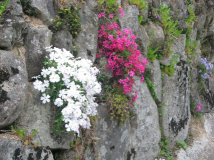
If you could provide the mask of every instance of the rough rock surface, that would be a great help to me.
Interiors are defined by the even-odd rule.
[[[140,83],[137,77],[138,81],[134,89],[137,89],[139,93],[138,98],[133,109],[134,114],[130,121],[128,121],[121,127],[118,126],[118,122],[114,120],[110,120],[109,114],[107,114],[109,111],[109,106],[106,104],[100,104],[98,108],[98,114],[101,118],[95,122],[96,131],[95,132],[95,136],[98,140],[96,147],[97,149],[97,154],[99,154],[99,158],[103,160],[111,160],[115,159],[122,160],[128,159],[127,160],[135,159],[133,160],[152,160],[158,155],[159,147],[158,143],[160,139],[159,121],[158,116],[157,106],[154,101],[150,94],[146,83]],[[95,159],[93,150],[89,150],[83,157],[87,160],[93,160]],[[63,157],[69,157],[73,155],[73,151],[71,151],[64,153]]]
[[[22,34],[22,30],[23,30],[25,26],[25,22],[22,16],[22,9],[21,5],[17,4],[15,0],[11,0],[2,15],[2,17],[0,20],[0,48],[5,49],[12,49],[13,46],[18,44],[18,45],[23,43]]]
[[[1,128],[10,124],[16,120],[22,110],[23,106],[24,106],[24,102],[27,89],[27,73],[26,69],[24,65],[19,58],[15,53],[6,51],[0,50],[0,128]]]
[[[45,56],[49,55],[48,54],[48,52],[46,52],[45,47],[49,47],[50,45],[51,40],[52,36],[52,32],[46,27],[35,28],[30,25],[29,24],[27,35],[25,39],[26,57],[26,63],[28,74],[28,80],[30,81],[33,76],[36,76],[40,74],[42,69],[44,65],[43,63],[45,60]]]
[[[213,125],[214,121],[214,114],[213,112],[204,115],[202,120],[196,119],[192,122],[190,131],[195,137],[193,141],[193,144],[190,146],[185,150],[181,149],[181,150],[177,152],[177,160],[208,160],[213,159],[214,155],[214,149],[213,151],[214,145],[214,129]]]
[[[147,160],[151,160],[157,157],[159,150],[159,146],[158,144],[160,140],[161,136],[159,125],[158,109],[157,106],[150,93],[145,82],[141,83],[137,77],[136,86],[134,86],[133,90],[138,90],[138,98],[133,109],[134,113],[133,117],[131,119],[131,123],[130,121],[131,126],[130,130],[128,132],[127,144],[128,150],[127,157],[124,159]]]
[[[171,51],[173,51],[173,53],[168,57],[166,57],[160,60],[160,63],[163,65],[170,65],[171,63],[171,59],[173,59],[175,55],[179,55],[179,59],[177,60],[180,60],[187,61],[187,57],[185,51],[186,40],[186,36],[185,34],[181,34],[181,36],[180,37],[175,39],[174,42],[171,47]]]
[[[78,54],[77,55],[78,57],[87,58],[91,60],[94,62],[96,58],[97,49],[98,31],[98,18],[96,14],[92,11],[90,10],[88,6],[84,6],[80,11],[81,21],[81,30],[76,39],[74,45],[76,46]]]
[[[159,103],[162,101],[162,82],[161,75],[160,62],[156,59],[148,65],[146,65],[146,68],[149,68],[151,70],[151,74],[150,78],[155,87],[155,92],[157,95],[157,97],[156,102]]]
[[[53,4],[53,0],[31,0],[30,6],[35,9],[36,9],[37,13],[37,17],[38,17],[47,25],[51,25],[52,23],[52,19],[55,18],[55,14]]]
[[[154,49],[155,49],[160,46],[163,47],[165,41],[165,37],[163,29],[159,25],[153,24],[155,23],[150,22],[150,24],[148,24],[145,28],[149,37],[150,37],[150,46]],[[151,38],[151,36],[153,32],[153,36]]]
[[[69,149],[70,147],[70,143],[73,139],[73,134],[69,134],[65,133],[59,135],[55,133],[51,130],[51,126],[54,115],[53,107],[55,107],[49,103],[50,104],[43,104],[41,100],[40,99],[41,95],[39,91],[35,90],[32,83],[30,83],[29,82],[27,95],[24,108],[22,112],[18,118],[16,122],[16,128],[19,129],[25,128],[25,134],[27,135],[31,134],[34,130],[34,129],[38,129],[37,133],[36,134],[33,139],[33,142],[37,143],[38,142],[39,142],[39,146],[48,146],[52,149]]]
[[[130,5],[130,6],[123,8],[125,17],[120,17],[119,20],[122,29],[126,28],[128,29],[132,29],[133,32],[136,36],[136,43],[140,46],[137,48],[139,48],[141,52],[145,57],[147,54],[147,49],[149,42],[149,38],[145,29],[143,26],[139,26],[138,21],[139,10],[138,9],[136,5]]]
[[[190,70],[187,64],[183,61],[180,61],[175,68],[175,74],[172,76],[168,77],[168,79],[166,83],[163,87],[163,95],[162,104],[165,104],[166,106],[162,108],[163,113],[161,116],[161,122],[162,132],[164,136],[166,136],[169,141],[169,146],[173,146],[176,142],[178,140],[182,141],[186,139],[188,133],[190,118],[191,120],[190,105],[190,87],[189,80]]]
[[[54,47],[61,48],[61,49],[64,48],[69,51],[72,52],[73,50],[73,46],[72,42],[73,38],[69,31],[63,30],[61,31],[59,31],[53,34],[52,39],[52,44]]]
[[[20,140],[6,139],[0,138],[0,159],[3,160],[54,160],[53,156],[50,150],[40,147],[34,148],[32,145],[24,146],[22,141]]]
[[[130,6],[123,8],[124,13],[124,17],[119,17],[119,21],[121,25],[122,30],[123,29],[125,28],[129,29],[133,29],[131,30],[135,33],[137,32],[139,27],[138,24],[138,19],[139,11],[136,5],[130,5]]]

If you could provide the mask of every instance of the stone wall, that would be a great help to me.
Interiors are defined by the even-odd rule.
[[[51,129],[51,124],[54,112],[52,103],[45,105],[40,102],[40,93],[33,88],[32,81],[32,77],[39,75],[44,65],[43,63],[48,53],[44,48],[51,45],[71,51],[75,56],[89,59],[95,62],[96,58],[98,38],[98,5],[96,0],[85,0],[83,4],[77,1],[68,0],[64,5],[58,0],[31,0],[30,6],[36,10],[37,14],[36,18],[24,14],[20,0],[10,0],[9,4],[3,13],[0,22],[0,130],[0,159],[4,160],[21,159],[49,160],[74,159],[74,153],[70,148],[70,142],[74,140],[75,134],[56,134]],[[153,99],[150,91],[145,82],[139,84],[139,77],[135,76],[136,82],[134,88],[139,91],[138,99],[132,108],[133,116],[121,127],[119,127],[117,121],[110,119],[109,104],[104,102],[100,102],[98,108],[98,115],[100,118],[95,123],[96,130],[94,134],[99,141],[97,143],[97,152],[100,160],[154,160],[159,154],[160,148],[159,143],[162,135],[169,140],[169,147],[173,147],[178,140],[183,141],[187,138],[189,131],[194,134],[198,135],[193,141],[193,146],[185,150],[182,149],[176,152],[178,160],[203,160],[214,159],[214,154],[212,149],[214,141],[213,125],[214,121],[212,109],[214,102],[214,80],[211,76],[207,81],[202,84],[204,87],[203,93],[199,91],[197,62],[202,57],[199,53],[189,64],[185,49],[186,41],[186,34],[181,34],[180,38],[175,40],[171,47],[173,51],[172,55],[164,58],[160,61],[156,59],[152,62],[148,62],[147,66],[151,71],[150,78],[155,87],[155,93],[158,95],[156,100]],[[116,2],[123,8],[125,16],[119,18],[118,22],[122,28],[132,29],[137,39],[138,47],[144,57],[146,57],[148,52],[147,48],[149,44],[154,49],[161,45],[163,49],[166,38],[164,33],[163,26],[153,23],[148,23],[143,26],[138,23],[138,16],[143,14],[145,18],[151,16],[152,8],[160,9],[162,3],[171,9],[170,14],[173,20],[177,20],[180,29],[187,30],[188,26],[184,19],[189,17],[188,6],[189,0],[144,0],[148,3],[148,7],[142,14],[136,5],[129,5],[128,1],[124,0]],[[211,0],[196,0],[191,5],[195,10],[197,21],[194,25],[191,36],[191,40],[197,40],[199,45],[195,52],[204,52],[209,61],[214,62],[213,49],[214,45],[213,41],[214,33],[213,8],[214,2]],[[80,5],[81,27],[78,35],[75,39],[66,29],[54,32],[51,29],[53,21],[61,7],[65,8],[71,4],[75,4],[76,1]],[[190,101],[191,97],[197,99],[197,103],[202,103],[202,112],[206,113],[201,120],[204,125],[201,125],[201,134],[194,132],[194,128],[195,119],[191,120]],[[34,129],[38,129],[37,133],[31,143],[39,142],[39,146],[35,148],[31,145],[23,146],[23,141],[14,135],[9,134],[11,124],[17,129],[25,128],[25,134],[30,135]],[[161,73],[161,66],[169,65],[174,55],[178,55],[179,62],[175,65],[175,75],[169,76],[165,73]],[[83,159],[88,160],[96,160],[93,147],[90,147],[87,153],[83,153]],[[60,152],[63,158],[58,158],[54,156],[56,152]],[[105,67],[104,61],[100,61],[100,66]],[[152,31],[154,31],[154,36],[150,38]],[[208,39],[205,43],[201,43],[206,39]],[[161,103],[166,106],[160,107]],[[109,75],[112,73],[104,72]],[[103,97],[103,93],[99,97]]]

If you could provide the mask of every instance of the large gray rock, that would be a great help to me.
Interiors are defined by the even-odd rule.
[[[169,77],[168,78],[167,82],[163,87],[163,93],[162,104],[164,104],[167,106],[162,108],[163,113],[161,116],[161,122],[162,132],[165,137],[169,140],[169,146],[173,146],[177,141],[178,140],[182,141],[185,140],[188,134],[189,124],[191,118],[190,107],[190,86],[189,82],[190,70],[187,64],[183,61],[180,61],[175,68],[174,75]]]
[[[0,25],[0,48],[5,49],[11,48],[12,44],[13,36],[13,28],[11,24],[6,26]]]
[[[123,29],[125,28],[129,29],[133,29],[132,30],[135,34],[138,30],[139,29],[138,20],[139,11],[136,5],[130,5],[130,6],[123,8],[124,13],[124,17],[119,17],[119,21],[121,25],[122,30]]]
[[[26,69],[24,65],[19,58],[15,53],[6,51],[0,50],[0,128],[1,128],[10,124],[15,121],[21,112],[23,108],[27,89],[27,73]]]
[[[99,154],[99,159],[106,160],[123,160],[127,159],[140,160],[154,160],[155,157],[158,156],[159,148],[159,142],[161,134],[159,128],[159,121],[157,107],[147,87],[147,83],[139,83],[140,78],[136,78],[137,80],[134,90],[138,90],[139,93],[138,98],[135,104],[131,110],[133,110],[133,116],[121,127],[118,126],[118,122],[114,120],[110,120],[109,112],[109,106],[106,104],[100,104],[98,108],[98,114],[101,118],[95,122],[95,127],[96,129],[94,137],[98,140],[96,147],[96,153]],[[93,149],[88,149],[87,153],[82,156],[86,160],[95,160]],[[74,151],[66,151],[63,155],[63,157],[70,157],[74,156]]]
[[[138,30],[136,34],[136,43],[139,45],[138,48],[141,52],[141,54],[143,54],[146,58],[147,54],[148,46],[149,42],[149,38],[145,29],[143,26],[139,26]]]
[[[52,33],[46,26],[38,28],[34,28],[30,25],[29,24],[27,35],[25,39],[26,57],[26,63],[28,74],[28,80],[30,81],[33,76],[36,76],[40,74],[42,69],[44,65],[43,63],[45,60],[45,56],[49,55],[48,54],[48,52],[46,52],[45,47],[49,47],[50,45],[51,40],[52,36]]]
[[[151,64],[145,67],[148,68],[151,70],[151,74],[150,76],[151,80],[155,87],[155,91],[154,91],[157,95],[157,99],[155,100],[158,104],[159,103],[162,101],[162,84],[161,73],[160,64],[158,60],[156,58],[154,61],[150,63]]]
[[[23,13],[22,8],[20,1],[21,0],[10,0],[8,5],[7,6],[5,10],[7,11],[6,15],[7,14],[15,16],[22,16]]]
[[[187,8],[184,2],[184,0],[175,0],[172,2],[170,2],[170,7],[173,12],[174,10],[174,14],[173,18],[176,18],[178,20],[185,19],[183,18],[188,18],[189,15],[188,14]]]
[[[76,46],[77,52],[77,56],[79,57],[86,58],[92,60],[92,62],[94,62],[96,58],[97,49],[98,31],[98,18],[96,14],[92,11],[90,10],[88,6],[82,6],[84,7],[80,10],[81,22],[81,30],[76,39],[74,45]]]
[[[32,145],[24,146],[22,141],[21,140],[7,139],[0,138],[0,159],[3,160],[54,160],[53,156],[50,150],[40,147],[34,148]]]
[[[174,52],[168,57],[164,57],[164,58],[160,60],[160,63],[163,65],[170,65],[171,63],[171,59],[174,58],[175,55],[179,55],[179,60],[187,61],[187,57],[185,53],[186,37],[186,35],[184,34],[180,34],[182,35],[178,38],[175,38],[170,50]]]
[[[177,160],[208,160],[213,159],[214,155],[214,149],[213,151],[214,143],[214,129],[213,125],[214,121],[214,114],[213,112],[204,115],[202,120],[199,123],[197,118],[196,118],[191,126],[191,130],[190,132],[195,135],[195,138],[193,140],[193,144],[190,146],[185,150],[182,149],[177,152]]]
[[[100,120],[95,121],[95,129],[96,127],[95,135],[94,137],[98,139],[98,141],[96,147],[96,153],[99,154],[99,159],[104,160],[114,160],[118,159],[122,160],[126,158],[125,157],[127,153],[126,144],[127,144],[127,140],[129,137],[129,124],[127,123],[121,127],[119,127],[118,122],[115,120],[110,120],[110,118],[109,114],[107,114],[109,111],[109,106],[106,104],[100,104],[98,108],[98,115],[100,116]],[[93,149],[89,149],[87,153],[82,156],[86,160],[96,160]],[[64,152],[63,157],[69,157],[75,154],[72,150],[68,152]]]
[[[62,31],[59,31],[53,34],[52,39],[52,44],[54,47],[61,48],[61,49],[64,48],[68,51],[73,52],[73,46],[72,42],[73,38],[69,31],[64,30],[60,30]]]
[[[197,19],[196,26],[199,31],[200,31],[204,29],[204,25],[206,20],[206,14],[202,14],[204,13],[201,14],[196,17]]]
[[[133,108],[134,114],[132,118],[131,119],[131,127],[128,132],[127,144],[128,150],[127,157],[124,159],[145,160],[152,160],[156,157],[158,156],[159,150],[159,143],[161,136],[159,125],[159,121],[158,110],[157,106],[154,101],[149,91],[145,82],[141,83],[140,84],[139,78],[136,78],[136,84],[133,88],[133,90],[138,90],[138,98]]]
[[[147,49],[149,41],[149,38],[146,31],[144,27],[139,25],[138,23],[138,19],[139,11],[136,5],[133,5],[123,8],[124,12],[124,17],[120,17],[119,20],[120,24],[122,29],[126,28],[128,29],[132,29],[133,32],[136,36],[136,42],[139,46],[138,48],[144,56],[147,56]]]
[[[37,12],[37,17],[38,17],[47,25],[51,25],[52,23],[52,19],[56,18],[55,17],[55,13],[53,5],[53,0],[31,0],[30,6],[36,10]]]
[[[28,92],[25,103],[24,108],[22,112],[18,118],[15,127],[18,129],[22,129],[24,126],[26,135],[30,135],[34,130],[34,129],[38,129],[37,133],[36,134],[33,139],[33,142],[37,143],[38,142],[39,142],[39,146],[48,146],[52,149],[69,149],[70,147],[70,143],[73,139],[73,134],[62,133],[58,135],[51,130],[51,125],[53,121],[54,114],[54,110],[52,105],[49,103],[44,105],[40,99],[41,95],[40,92],[34,89],[33,84],[29,83],[28,88]]]
[[[163,47],[164,45],[165,40],[165,36],[164,33],[163,28],[158,25],[154,24],[155,23],[150,22],[145,28],[149,37],[150,37],[150,46],[154,49],[155,49],[160,46]],[[153,37],[152,35],[153,32]]]
[[[0,48],[5,49],[12,49],[13,46],[18,44],[23,43],[22,34],[22,30],[23,30],[25,26],[25,22],[23,18],[21,17],[22,15],[22,9],[21,5],[17,4],[15,0],[11,0],[8,5],[5,11],[4,13],[3,11],[2,17],[0,20]],[[17,2],[19,2],[18,0]]]

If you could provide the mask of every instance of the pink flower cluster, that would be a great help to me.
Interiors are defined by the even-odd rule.
[[[105,13],[103,12],[99,14],[98,15],[99,20],[100,19],[105,16]]]
[[[119,9],[118,11],[121,12],[121,15],[119,16],[124,17],[124,14],[123,9]]]
[[[197,112],[200,111],[201,111],[201,104],[199,103],[197,107]]]
[[[148,62],[147,59],[143,59],[143,57],[140,52],[141,51],[137,49],[138,46],[135,41],[136,40],[136,36],[132,33],[132,30],[124,29],[121,32],[119,25],[115,22],[111,23],[107,23],[106,25],[102,25],[100,30],[98,32],[99,40],[98,45],[99,51],[96,57],[100,57],[104,54],[108,59],[108,65],[106,66],[106,70],[107,70],[111,69],[113,77],[118,77],[120,83],[119,88],[123,87],[123,92],[124,94],[131,93],[134,82],[133,76],[138,72],[138,74],[142,76],[140,82],[143,82],[144,78],[142,74],[144,73],[146,63]],[[136,90],[135,95],[135,97],[131,100],[136,101],[138,93]],[[124,13],[119,10],[122,14]]]

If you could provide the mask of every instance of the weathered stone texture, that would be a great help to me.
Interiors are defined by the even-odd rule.
[[[92,62],[94,62],[96,58],[97,49],[98,31],[98,18],[96,14],[92,11],[90,9],[88,6],[84,6],[80,11],[81,21],[81,30],[76,39],[74,45],[76,46],[77,50],[77,56],[79,57],[86,58],[92,60]]]
[[[40,92],[35,89],[34,88],[32,83],[28,83],[28,92],[25,103],[24,108],[22,112],[18,118],[16,122],[16,128],[19,129],[25,128],[25,134],[27,135],[31,134],[34,129],[38,129],[37,133],[36,134],[33,139],[33,142],[37,143],[38,142],[39,142],[39,146],[48,146],[52,149],[69,149],[70,147],[70,143],[73,139],[73,134],[62,133],[58,135],[51,130],[51,125],[53,121],[54,113],[53,105],[50,104],[52,103],[43,104],[41,100],[40,99],[41,95]]]
[[[27,73],[26,69],[24,65],[19,58],[15,53],[6,51],[0,50],[0,128],[1,128],[10,124],[16,120],[22,110],[22,109],[24,105],[25,96],[27,89]]]
[[[153,99],[149,91],[145,82],[141,83],[140,84],[139,78],[136,78],[136,86],[134,86],[133,90],[138,90],[139,95],[137,100],[133,109],[134,113],[133,117],[131,119],[131,127],[128,132],[127,144],[128,150],[127,156],[126,158],[138,160],[151,160],[155,158],[158,154],[159,150],[159,146],[158,144],[161,136],[159,128],[158,108]]]
[[[42,69],[44,65],[45,58],[48,54],[48,52],[46,52],[45,47],[49,47],[50,45],[51,40],[52,36],[52,33],[47,27],[35,28],[30,25],[29,24],[27,35],[25,40],[26,54],[26,63],[28,74],[28,80],[30,81],[33,76],[36,76],[40,74]]]
[[[6,139],[0,138],[0,159],[3,160],[54,160],[53,156],[50,150],[43,148],[39,148],[41,147],[34,148],[32,145],[24,146],[22,141],[20,140]]]
[[[196,136],[195,137],[193,140],[193,144],[190,146],[185,150],[182,149],[177,152],[177,160],[208,160],[213,159],[214,155],[214,149],[213,151],[214,145],[214,129],[213,125],[214,121],[214,114],[213,112],[204,115],[199,125],[198,119],[196,119],[192,122],[191,127],[190,133]]]
[[[190,70],[188,65],[183,61],[180,61],[175,68],[175,74],[172,76],[168,77],[168,79],[166,83],[163,87],[163,95],[162,104],[168,105],[164,107],[163,106],[162,110],[164,109],[163,113],[161,116],[161,122],[162,132],[165,137],[169,140],[169,146],[173,146],[177,141],[178,140],[182,141],[185,140],[188,134],[189,124],[191,118],[190,107],[190,90],[189,77],[190,73],[189,72]]]
[[[55,17],[55,13],[53,5],[53,0],[31,0],[30,6],[36,10],[37,16],[38,17],[47,25],[51,25],[52,23],[52,19],[56,18]]]
[[[73,38],[69,31],[61,30],[63,31],[59,31],[53,34],[52,41],[53,48],[54,47],[61,48],[61,49],[65,48],[67,50],[71,52],[73,51],[73,46],[72,42]]]
[[[151,47],[154,49],[155,49],[160,46],[163,47],[165,41],[165,37],[164,33],[163,28],[158,25],[154,24],[155,23],[150,22],[150,24],[148,24],[145,28],[149,37],[150,37],[150,42],[149,42]]]
[[[182,35],[178,38],[174,39],[174,42],[171,47],[171,51],[173,51],[173,53],[168,57],[166,57],[160,60],[160,63],[163,65],[170,65],[171,63],[171,59],[173,59],[175,55],[179,55],[179,56],[178,60],[181,61],[179,60],[187,61],[187,57],[185,53],[186,37],[186,35],[184,34],[180,34]]]

